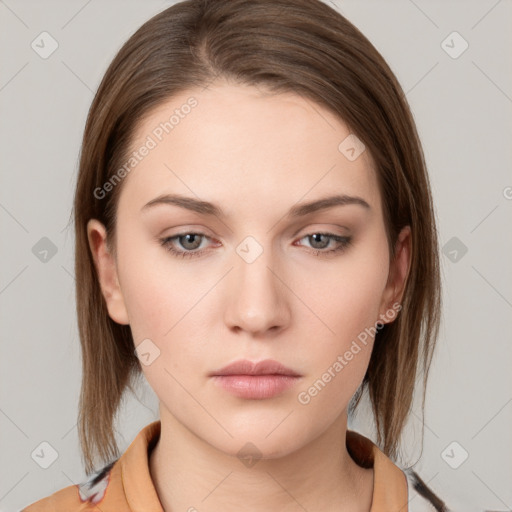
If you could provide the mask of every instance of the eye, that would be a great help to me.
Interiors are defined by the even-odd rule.
[[[316,256],[329,255],[346,250],[351,242],[351,237],[341,236],[331,233],[323,233],[320,232],[309,234],[300,239],[301,240],[308,239],[312,245],[313,252]],[[324,250],[331,242],[335,243],[334,247],[328,250]]]
[[[160,239],[160,244],[169,252],[178,257],[184,258],[197,257],[208,251],[208,249],[203,248],[199,250],[202,239],[211,239],[206,234],[197,232],[189,232],[187,233],[181,233],[173,236]],[[318,232],[306,235],[299,240],[308,239],[312,245],[311,250],[315,256],[330,255],[344,251],[351,244],[351,237],[341,236],[331,233],[324,233]],[[324,250],[332,243],[330,242],[334,242],[334,247],[328,250]],[[184,250],[175,247],[178,243]]]
[[[201,242],[201,238],[210,238],[202,233],[191,232],[189,233],[183,233],[170,237],[164,238],[160,240],[161,245],[167,250],[178,257],[195,257],[200,255],[205,252],[204,248],[198,251],[197,250]],[[172,242],[176,240],[182,247],[186,249],[185,251],[179,250],[175,248],[175,244]]]

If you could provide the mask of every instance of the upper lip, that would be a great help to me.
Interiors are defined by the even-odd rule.
[[[210,376],[227,375],[276,375],[299,376],[299,374],[291,369],[286,367],[277,361],[270,359],[263,360],[258,362],[253,362],[246,359],[235,361],[220,369],[210,373]]]

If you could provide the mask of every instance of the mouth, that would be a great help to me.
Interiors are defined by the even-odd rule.
[[[211,372],[210,376],[214,382],[226,391],[240,398],[251,399],[266,399],[279,395],[294,385],[301,379],[302,375],[274,360],[265,360],[255,363],[248,360],[239,360],[230,364],[219,370]]]
[[[209,376],[219,376],[242,375],[254,376],[265,375],[276,375],[296,377],[300,377],[300,374],[289,368],[274,360],[268,359],[255,363],[245,359],[241,360],[238,360],[218,370],[211,372]]]

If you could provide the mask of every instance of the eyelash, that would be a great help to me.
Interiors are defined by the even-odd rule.
[[[164,249],[171,253],[175,256],[181,258],[186,258],[197,257],[208,251],[207,249],[193,251],[179,251],[174,249],[171,242],[174,240],[187,235],[195,235],[209,238],[208,236],[202,233],[194,232],[185,232],[173,236],[160,239],[159,240]],[[348,248],[352,241],[352,237],[346,237],[324,232],[316,232],[304,235],[300,240],[315,235],[320,235],[325,236],[339,243],[340,245],[334,249],[327,250],[313,249],[309,251],[318,257],[322,256],[331,255],[338,252],[342,253]]]

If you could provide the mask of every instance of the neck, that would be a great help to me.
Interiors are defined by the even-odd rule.
[[[277,510],[288,512],[303,510],[337,511],[342,510],[369,511],[371,506],[373,482],[373,468],[365,469],[356,464],[347,451],[346,444],[347,416],[345,412],[322,434],[312,442],[285,456],[277,458],[262,458],[252,463],[244,463],[235,455],[226,454],[192,433],[165,409],[160,407],[161,434],[149,458],[150,472],[158,495],[165,512],[181,510],[190,511],[212,512],[221,510],[225,512],[237,511],[258,512]]]

